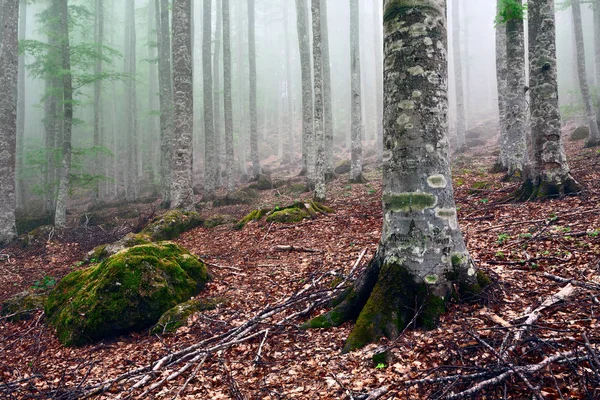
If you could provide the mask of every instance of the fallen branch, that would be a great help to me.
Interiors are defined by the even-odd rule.
[[[568,283],[580,287],[587,289],[594,290],[600,290],[600,284],[595,284],[586,282],[578,281],[574,279],[565,278],[547,273],[543,273],[542,277],[561,283]]]
[[[270,250],[273,251],[302,252],[317,253],[321,251],[319,250],[314,249],[299,247],[297,247],[289,245],[276,245]]]

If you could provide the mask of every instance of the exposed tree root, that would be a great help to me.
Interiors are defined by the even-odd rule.
[[[540,179],[535,179],[529,178],[525,180],[521,186],[513,195],[517,201],[534,201],[540,199],[551,197],[563,197],[567,195],[572,195],[580,192],[583,188],[576,180],[569,175],[562,183],[550,182]]]
[[[349,183],[354,184],[363,184],[368,182],[368,181],[364,176],[362,173],[357,176],[349,179]]]

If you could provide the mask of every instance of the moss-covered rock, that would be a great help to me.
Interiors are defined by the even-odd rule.
[[[254,189],[250,188],[245,188],[227,195],[225,197],[218,199],[213,202],[213,207],[218,207],[231,205],[250,204],[258,197],[258,193]]]
[[[7,319],[13,322],[30,319],[35,311],[44,309],[44,305],[47,299],[47,295],[25,291],[13,296],[3,303],[0,315],[3,316],[11,316]]]
[[[243,228],[246,224],[250,222],[259,220],[271,210],[269,209],[258,209],[254,210],[249,213],[238,222],[236,226],[239,229]]]
[[[145,329],[155,324],[163,313],[178,304],[186,301],[201,291],[209,278],[206,266],[186,250],[171,242],[160,242],[135,246],[117,253],[99,264],[88,268],[70,273],[51,292],[45,306],[45,311],[50,324],[56,328],[58,338],[65,345],[81,345],[136,330]]]
[[[24,248],[32,246],[40,245],[44,244],[53,237],[55,230],[53,226],[49,225],[45,225],[37,228],[25,234],[19,236],[18,243]]]
[[[571,134],[569,138],[570,141],[578,141],[588,139],[589,135],[589,128],[586,126],[581,126],[577,128],[571,133]]]
[[[267,216],[266,221],[269,222],[290,223],[299,222],[306,218],[311,217],[307,211],[300,208],[293,207],[291,208],[287,208],[280,210],[274,212]]]
[[[170,240],[176,238],[182,233],[192,229],[203,224],[203,220],[198,212],[190,212],[178,210],[171,210],[154,219],[140,232],[149,236],[152,241]]]
[[[204,222],[204,227],[209,229],[213,228],[217,226],[229,224],[237,222],[236,218],[231,215],[225,214],[218,214],[210,217]]]
[[[206,299],[192,299],[186,302],[179,304],[165,312],[160,318],[158,322],[150,329],[150,334],[162,334],[175,332],[178,328],[188,325],[188,318],[196,313],[215,309],[219,306],[228,303],[227,299],[221,298],[210,298]]]
[[[306,218],[315,218],[320,214],[334,213],[334,210],[320,203],[312,201],[308,201],[306,202],[298,202],[286,207],[276,207],[272,209],[258,209],[251,212],[238,222],[239,229],[249,222],[259,220],[266,215],[266,221],[269,222],[290,223],[299,222]]]
[[[127,248],[139,245],[152,243],[152,241],[149,235],[141,233],[136,234],[134,233],[130,233],[121,239],[113,243],[100,245],[87,253],[86,261],[92,263],[98,263],[115,254]]]
[[[349,173],[351,170],[351,161],[346,159],[337,164],[334,170],[334,173],[338,175]]]
[[[296,195],[310,191],[310,188],[304,183],[297,183],[295,184],[291,184],[282,189],[283,192],[290,195]]]
[[[18,214],[16,218],[16,228],[18,234],[24,234],[32,231],[39,227],[44,226],[51,225],[53,222],[53,215],[22,215]]]
[[[256,178],[256,182],[248,186],[250,187],[250,188],[258,190],[266,190],[273,189],[274,186],[272,181],[271,180],[267,175],[261,174]]]

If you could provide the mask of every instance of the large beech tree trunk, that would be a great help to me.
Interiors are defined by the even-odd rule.
[[[26,79],[25,60],[24,53],[19,55],[18,62],[18,93],[17,116],[17,130],[16,159],[17,163],[16,170],[17,207],[23,207],[25,203],[25,182],[22,176],[23,172],[24,160],[25,119],[25,107],[26,101],[25,83]],[[19,41],[26,39],[27,19],[27,2],[23,0],[20,3],[20,14],[18,26],[18,31]]]
[[[228,193],[232,193],[235,189],[234,160],[233,116],[232,99],[231,51],[231,39],[230,16],[229,0],[222,0],[223,36],[223,55],[224,103],[225,135],[226,165],[227,187]]]
[[[252,166],[252,172],[254,178],[261,174],[258,146],[258,133],[257,110],[257,82],[256,59],[255,26],[255,0],[248,0],[248,35],[249,57],[249,86],[250,138],[250,147]]]
[[[505,23],[496,25],[496,78],[497,82],[499,122],[499,144],[500,152],[494,170],[499,171],[505,171],[508,167],[507,150],[508,144],[507,139],[506,116],[507,77],[507,65],[506,52],[507,48],[506,27]],[[497,6],[497,10],[500,9],[503,0],[498,0]]]
[[[363,122],[362,118],[361,85],[360,46],[360,22],[358,0],[350,0],[350,40],[351,74],[351,135],[352,139],[351,146],[351,162],[350,181],[358,183],[365,181],[362,174],[362,136]]]
[[[3,0],[0,21],[0,31],[2,31],[0,42],[2,53],[0,57],[0,92],[3,96],[0,100],[0,246],[13,239],[16,235],[15,215],[16,201],[15,173],[16,163],[17,108],[18,72],[18,34],[19,0]]]
[[[561,138],[561,121],[558,102],[558,94],[555,23],[554,10],[554,0],[529,0],[528,13],[530,76],[531,122],[533,143],[531,166],[521,190],[521,197],[525,199],[532,199],[552,195],[562,195],[580,191],[580,186],[571,176]]]
[[[325,168],[325,174],[326,180],[332,179],[334,174],[333,155],[333,119],[332,100],[331,77],[330,52],[328,24],[328,8],[326,0],[321,0],[321,39],[322,61],[323,90],[324,134],[324,146]]]
[[[125,48],[125,73],[128,75],[126,79],[126,96],[127,144],[127,170],[124,177],[126,184],[126,198],[129,200],[135,200],[139,198],[140,191],[139,184],[138,151],[137,87],[136,77],[137,71],[136,46],[135,7],[135,0],[127,0],[126,9]]]
[[[204,178],[205,182],[204,195],[206,199],[211,199],[215,196],[216,180],[216,170],[215,166],[216,160],[215,151],[214,128],[213,86],[213,78],[211,62],[212,53],[211,50],[211,41],[212,37],[211,32],[211,0],[204,0],[203,17],[203,44],[202,48],[203,84],[204,126],[205,142]]]
[[[293,165],[295,161],[294,147],[293,108],[292,81],[291,56],[289,34],[288,3],[282,1],[282,7],[284,26],[284,33],[285,47],[284,47],[286,62],[286,114],[286,134],[283,158],[283,162],[288,162]]]
[[[312,18],[313,46],[314,84],[314,132],[315,148],[316,152],[315,157],[315,187],[313,195],[315,200],[323,202],[326,198],[325,171],[324,146],[324,125],[323,80],[323,64],[321,34],[321,19],[320,10],[321,0],[312,0],[311,6]]]
[[[306,327],[328,327],[358,317],[355,326],[343,350],[349,351],[363,346],[384,336],[391,338],[397,337],[418,312],[415,322],[428,326],[435,325],[456,285],[459,297],[482,289],[477,282],[477,275],[465,246],[458,224],[451,180],[448,152],[447,99],[447,73],[445,0],[413,0],[410,7],[397,7],[396,2],[386,1],[384,25],[384,45],[386,62],[384,68],[384,144],[383,223],[382,236],[378,250],[367,269],[343,296],[339,305],[331,311],[308,322]]]
[[[95,63],[94,70],[96,77],[94,84],[94,99],[93,144],[96,149],[95,160],[95,174],[102,170],[101,161],[99,155],[99,147],[103,144],[101,143],[103,126],[102,125],[102,81],[98,78],[101,76],[103,68],[102,61],[103,49],[104,27],[104,9],[102,0],[95,0],[95,41],[97,46],[98,56]],[[92,200],[94,203],[98,202],[100,195],[100,182],[96,182],[93,189]]]
[[[214,111],[214,135],[215,157],[215,169],[216,185],[221,186],[221,169],[222,139],[221,132],[222,118],[221,109],[222,105],[221,100],[220,71],[220,65],[222,33],[222,0],[216,0],[216,18],[214,46],[213,53],[213,79]]]

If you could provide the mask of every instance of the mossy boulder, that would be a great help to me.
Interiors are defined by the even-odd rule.
[[[86,262],[97,263],[127,248],[139,245],[152,243],[152,241],[149,235],[141,233],[136,234],[134,233],[130,233],[121,239],[113,243],[100,245],[95,248],[91,251],[87,253]]]
[[[171,210],[154,219],[140,232],[149,236],[152,241],[170,240],[176,238],[182,233],[202,225],[204,221],[198,213],[178,210]]]
[[[55,228],[50,225],[45,225],[37,228],[25,234],[19,236],[18,241],[22,248],[26,248],[32,246],[43,245],[53,237],[55,232]]]
[[[571,133],[569,140],[572,141],[578,141],[588,139],[589,135],[589,128],[586,126],[581,126],[577,128]]]
[[[218,214],[210,217],[204,222],[204,227],[209,229],[213,228],[217,226],[229,224],[237,222],[236,218],[231,215],[225,214]]]
[[[16,223],[17,234],[23,234],[34,230],[39,227],[44,226],[51,225],[53,222],[53,215],[17,215],[15,223]]]
[[[349,173],[351,170],[351,161],[346,159],[337,164],[334,170],[334,173],[338,175]]]
[[[256,178],[256,182],[248,186],[250,187],[250,188],[258,190],[266,190],[273,189],[274,186],[272,180],[267,175],[261,174]]]
[[[179,328],[183,326],[187,326],[189,317],[196,313],[215,309],[219,306],[227,303],[228,301],[223,298],[209,298],[207,299],[192,299],[186,302],[179,304],[165,312],[160,318],[158,322],[150,329],[150,334],[157,334],[174,333]]]
[[[260,220],[262,217],[271,211],[271,209],[266,208],[264,209],[257,209],[250,212],[237,223],[237,228],[240,229],[244,227],[247,223]]]
[[[213,202],[213,207],[218,207],[231,205],[250,204],[258,197],[258,193],[254,189],[250,188],[245,188],[227,195],[225,197],[218,199]]]
[[[276,207],[272,209],[260,209],[254,210],[247,215],[238,223],[238,227],[243,227],[247,222],[259,220],[264,216],[266,216],[266,221],[269,222],[290,223],[299,222],[306,218],[315,218],[320,214],[334,213],[333,209],[325,206],[317,202],[311,201],[305,202],[298,202],[286,207]]]
[[[310,188],[304,183],[295,183],[284,187],[282,190],[285,193],[291,195],[296,195],[310,191]]]
[[[42,310],[47,299],[47,295],[25,291],[12,296],[2,304],[2,309],[0,313],[0,316],[10,316],[7,320],[14,322],[22,320],[27,320],[31,318],[36,310]]]
[[[267,222],[292,223],[301,221],[306,218],[310,217],[309,213],[305,210],[300,208],[286,208],[281,210],[274,212],[267,217]]]
[[[61,280],[50,294],[44,308],[50,324],[56,328],[58,338],[65,346],[82,345],[129,332],[148,328],[156,323],[164,312],[198,294],[204,287],[209,278],[206,266],[196,257],[183,248],[171,242],[162,242],[135,246],[119,252],[97,265],[71,273]]]

